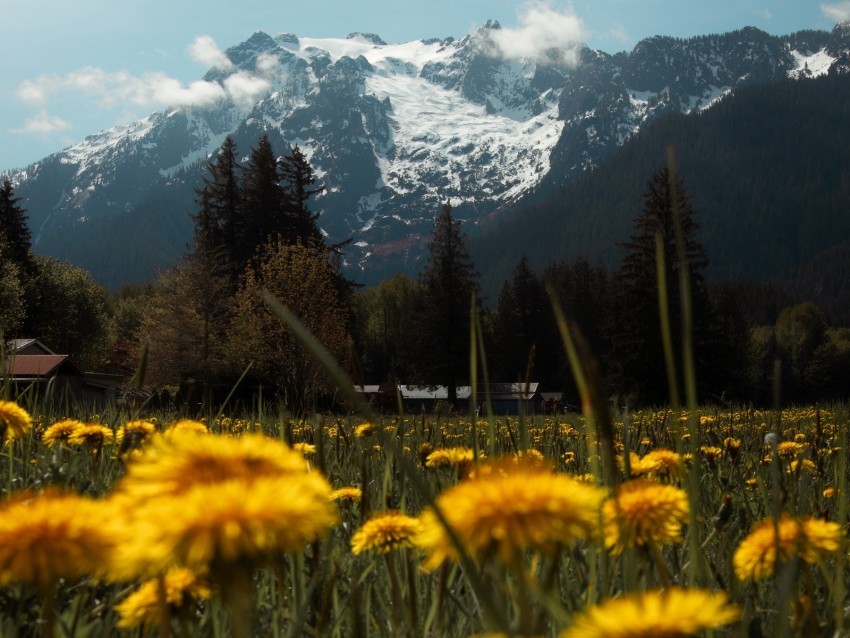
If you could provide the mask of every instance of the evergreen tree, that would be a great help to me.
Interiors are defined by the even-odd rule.
[[[289,215],[285,209],[286,195],[281,185],[281,176],[278,162],[268,137],[263,135],[255,148],[251,151],[248,166],[243,170],[242,191],[243,218],[245,222],[244,233],[239,238],[239,263],[244,265],[253,257],[258,247],[279,237],[288,238],[293,225]]]
[[[682,328],[679,274],[684,265],[678,258],[674,211],[677,207],[687,263],[693,321],[693,340],[697,379],[703,389],[717,390],[713,354],[716,343],[716,328],[702,272],[708,264],[706,253],[697,239],[698,226],[692,204],[681,181],[674,182],[668,167],[656,173],[649,182],[642,212],[633,223],[635,234],[621,245],[625,253],[615,277],[616,319],[612,363],[615,383],[621,391],[643,402],[665,402],[670,400],[664,355],[658,300],[656,253],[656,235],[660,236],[663,249],[663,261],[677,380],[682,388]]]
[[[471,303],[474,297],[480,308],[480,294],[477,280],[478,276],[466,245],[466,236],[461,230],[461,222],[453,218],[451,205],[447,203],[443,207],[441,213],[436,219],[429,247],[429,258],[426,266],[419,276],[423,288],[425,304],[421,317],[420,333],[425,379],[427,383],[447,385],[449,394],[449,402],[454,404],[457,397],[457,386],[468,376],[469,356],[469,332]]]
[[[31,254],[31,234],[27,222],[26,211],[19,205],[20,199],[15,196],[11,182],[8,178],[4,178],[0,190],[0,238],[5,244],[5,251],[6,257],[19,266],[28,275],[34,274],[35,264]]]
[[[241,203],[241,187],[238,174],[239,168],[236,145],[229,135],[225,140],[214,161],[209,163],[207,169],[209,175],[203,178],[203,187],[195,189],[198,212],[193,216],[195,251],[209,255],[216,254],[222,265],[229,275],[234,289],[240,268],[240,239],[246,232]]]
[[[549,327],[551,311],[542,285],[529,265],[527,258],[524,254],[515,268],[512,279],[505,282],[499,297],[495,314],[494,345],[488,349],[494,361],[494,378],[506,381],[525,381],[526,372],[531,363],[532,381],[540,381],[540,373],[547,373],[546,365],[540,366],[541,359],[545,361],[549,350]]]
[[[321,240],[322,238],[317,222],[320,215],[311,213],[307,205],[309,198],[321,194],[324,190],[323,185],[312,188],[316,181],[313,170],[300,148],[296,145],[289,156],[284,157],[280,166],[289,218],[293,225],[287,240],[291,243],[298,241],[305,243],[313,239]]]

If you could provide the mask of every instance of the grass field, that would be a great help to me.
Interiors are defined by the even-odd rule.
[[[588,636],[761,635],[834,636],[847,631],[847,408],[842,405],[769,411],[706,407],[694,412],[647,411],[616,415],[607,434],[581,414],[474,420],[428,416],[371,418],[319,416],[303,421],[268,412],[204,421],[179,420],[174,414],[52,414],[6,402],[0,404],[0,423],[5,441],[0,467],[4,495],[0,523],[0,634],[28,636],[462,636],[485,635]]]

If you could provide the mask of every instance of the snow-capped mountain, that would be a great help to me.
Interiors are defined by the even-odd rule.
[[[169,109],[129,125],[105,131],[10,175],[28,211],[36,251],[72,259],[108,285],[150,278],[156,268],[176,262],[191,237],[189,215],[194,209],[192,187],[199,184],[207,163],[227,135],[232,135],[244,157],[264,132],[280,156],[298,144],[327,190],[312,206],[321,214],[320,225],[331,240],[353,239],[345,257],[356,278],[369,282],[396,270],[415,271],[440,203],[450,200],[460,218],[474,220],[490,215],[534,189],[545,177],[560,182],[573,180],[655,117],[667,112],[706,109],[740,84],[850,70],[850,25],[840,23],[831,33],[810,31],[779,38],[754,29],[684,40],[660,37],[643,40],[629,53],[607,54],[578,44],[568,57],[556,49],[534,59],[510,59],[503,56],[494,35],[500,26],[492,20],[465,38],[386,44],[377,35],[357,33],[343,39],[318,39],[259,32],[226,52],[232,66],[209,70],[203,81],[225,88],[224,96],[211,106]]]

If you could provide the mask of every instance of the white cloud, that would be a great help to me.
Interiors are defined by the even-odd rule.
[[[228,69],[232,67],[232,63],[223,51],[222,52],[212,37],[208,35],[197,36],[188,49],[193,60],[209,67],[224,69]]]
[[[58,117],[50,115],[46,110],[42,109],[33,117],[26,120],[24,126],[18,129],[12,129],[13,133],[26,134],[47,135],[72,128],[70,124]]]
[[[850,20],[850,1],[846,0],[845,1],[831,4],[821,4],[820,7],[822,12],[829,18],[835,22],[840,22]]]
[[[261,74],[266,75],[272,74],[279,66],[279,60],[275,55],[265,52],[259,55],[257,59],[256,66],[257,69]]]
[[[244,106],[249,106],[255,102],[257,96],[267,90],[269,86],[269,82],[259,77],[241,71],[231,75],[224,80],[224,88],[236,104]]]
[[[561,62],[569,66],[577,64],[578,44],[586,38],[586,31],[583,23],[571,7],[561,13],[553,8],[551,3],[532,1],[525,4],[517,27],[491,31],[492,40],[500,55],[507,58],[549,59],[551,49],[558,49],[561,53]]]

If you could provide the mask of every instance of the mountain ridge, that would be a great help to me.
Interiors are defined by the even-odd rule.
[[[500,57],[494,20],[484,26],[461,39],[434,39],[387,45],[375,34],[354,33],[344,39],[317,39],[259,31],[226,51],[231,66],[209,69],[203,79],[224,96],[206,106],[167,109],[128,125],[103,131],[27,167],[8,173],[29,212],[36,251],[66,258],[92,271],[96,279],[110,286],[147,279],[177,260],[191,237],[192,187],[199,183],[206,163],[227,135],[233,136],[243,157],[261,134],[268,134],[279,156],[297,144],[308,158],[327,192],[313,204],[324,232],[334,241],[352,238],[346,265],[356,279],[370,283],[398,270],[416,272],[431,225],[442,201],[451,201],[460,219],[473,222],[504,210],[546,184],[563,185],[575,180],[646,125],[664,114],[707,109],[736,86],[788,77],[807,77],[850,69],[850,27],[839,23],[832,32],[810,31],[775,37],[753,28],[684,40],[657,36],[640,41],[630,53],[609,54],[578,44],[569,53],[579,62],[574,68],[563,64],[566,51],[550,50],[531,60]],[[127,250],[126,244],[141,237],[149,249]],[[135,253],[135,263],[121,262],[127,252]],[[156,233],[158,226],[178,236]]]

